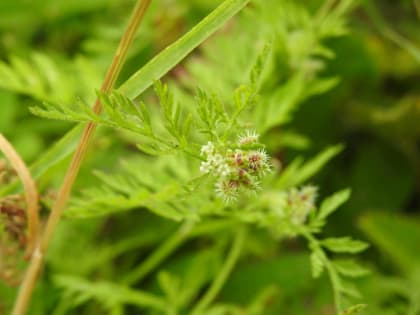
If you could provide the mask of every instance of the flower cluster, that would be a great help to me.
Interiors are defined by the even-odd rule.
[[[245,189],[255,191],[259,189],[260,181],[271,169],[270,159],[264,149],[255,149],[255,147],[261,146],[258,142],[258,135],[254,132],[248,132],[239,138],[234,149],[223,147],[217,147],[211,142],[209,142],[201,148],[201,155],[207,159],[201,163],[200,170],[202,173],[209,174],[217,178],[215,189],[218,196],[228,202],[232,200],[236,199],[241,189]]]
[[[295,237],[297,234],[297,227],[305,224],[309,215],[316,210],[317,187],[309,185],[300,188],[294,187],[284,191],[273,190],[266,193],[265,196],[266,204],[268,208],[268,214],[262,224],[264,224],[278,237]]]
[[[306,220],[309,213],[315,209],[315,203],[317,195],[317,187],[309,185],[308,186],[304,186],[299,189],[297,188],[293,188],[288,191],[286,195],[286,207],[293,223],[298,224],[303,224]]]

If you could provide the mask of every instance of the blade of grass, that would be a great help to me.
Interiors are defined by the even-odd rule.
[[[139,70],[135,73],[124,83],[120,86],[118,90],[130,98],[136,98],[156,81],[160,78],[181,61],[194,49],[221,27],[224,23],[242,9],[250,0],[226,0],[218,7],[194,27],[187,33],[175,42],[166,48]]]

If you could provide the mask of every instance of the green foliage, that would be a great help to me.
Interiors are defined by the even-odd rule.
[[[311,249],[310,259],[312,272],[313,277],[318,278],[326,270],[334,292],[334,300],[337,311],[341,314],[351,313],[359,309],[358,307],[351,307],[347,310],[346,299],[351,298],[359,298],[361,294],[348,279],[364,276],[367,274],[367,270],[352,260],[332,260],[326,251],[341,254],[345,253],[350,254],[358,253],[365,250],[368,246],[365,242],[354,240],[349,237],[318,239],[315,234],[320,232],[319,227],[325,224],[324,217],[327,213],[325,209],[332,213],[342,202],[350,196],[348,190],[344,190],[329,197],[323,201],[319,210],[313,215],[307,226],[303,226],[297,228],[297,233],[307,239],[309,248]]]
[[[301,158],[297,158],[293,161],[289,165],[278,178],[275,184],[277,188],[288,188],[297,185],[301,184],[306,181],[313,176],[330,160],[339,153],[342,149],[342,145],[338,145],[326,149],[302,165],[303,161]]]
[[[17,56],[10,56],[9,63],[0,62],[0,87],[6,90],[27,95],[39,100],[58,102],[72,102],[75,95],[92,100],[92,91],[99,83],[98,71],[87,59],[80,57],[74,60],[66,60],[56,61],[52,58],[40,53],[33,53],[30,57],[29,61]],[[81,86],[79,82],[86,82]]]
[[[210,135],[210,140],[216,139],[220,142],[226,142],[234,134],[239,132],[241,126],[239,120],[240,115],[255,102],[258,90],[258,82],[262,75],[264,60],[269,50],[267,45],[260,54],[250,72],[249,85],[241,85],[235,90],[233,98],[233,106],[223,106],[215,95],[211,96],[202,90],[198,90],[196,99],[197,101],[196,112],[188,115],[183,114],[181,108],[174,98],[173,94],[168,90],[168,86],[156,81],[154,87],[160,103],[162,119],[156,121],[156,118],[152,121],[151,114],[144,103],[137,104],[115,90],[110,96],[97,92],[103,108],[103,114],[98,114],[87,104],[80,100],[73,105],[68,105],[49,103],[44,103],[42,107],[32,107],[31,112],[44,118],[65,120],[77,122],[84,122],[93,121],[106,126],[133,132],[145,137],[145,142],[140,145],[142,150],[151,154],[167,153],[176,150],[183,150],[187,153],[198,156],[197,152],[193,152],[189,147],[198,148],[199,144],[189,141],[193,120],[197,122],[195,126],[202,133]],[[159,134],[153,130],[166,130],[166,134]],[[152,122],[157,124],[159,126],[152,126]]]
[[[418,146],[418,36],[412,8],[416,2],[405,0],[391,6],[377,1],[361,3],[354,15],[355,1],[228,0],[222,1],[157,1],[152,4],[119,79],[119,87],[108,94],[97,92],[103,110],[96,114],[91,106],[128,14],[133,2],[93,1],[25,2],[6,0],[0,6],[0,23],[5,30],[0,40],[0,100],[2,104],[0,127],[27,160],[41,193],[43,218],[48,212],[84,125],[90,121],[102,126],[90,149],[48,253],[44,272],[28,314],[71,314],[222,315],[332,314],[415,315],[420,311],[418,240],[418,198],[416,191],[420,153]],[[9,312],[16,290],[0,283],[0,314]],[[22,192],[17,178],[6,182],[0,169],[2,196]],[[4,251],[0,247],[0,272]],[[392,17],[392,26],[381,15]],[[407,208],[410,214],[396,213]]]
[[[114,284],[105,282],[90,283],[82,278],[67,276],[56,275],[53,280],[57,286],[65,288],[65,295],[74,301],[73,307],[91,300],[96,300],[107,309],[111,310],[123,304],[132,304],[143,308],[148,307],[162,311],[165,311],[166,306],[163,300],[148,293],[143,292]]]
[[[159,164],[163,171],[158,175],[151,169],[147,166],[152,162],[150,158],[142,158],[125,163],[124,168],[114,175],[110,175],[100,172],[96,172],[96,176],[103,182],[102,186],[93,187],[83,192],[80,198],[74,199],[70,207],[66,212],[66,216],[82,218],[86,217],[99,216],[140,207],[144,207],[151,211],[155,212],[159,215],[175,220],[179,220],[184,217],[194,217],[194,214],[188,215],[188,211],[182,207],[183,199],[188,193],[187,187],[184,188],[178,177],[171,176],[173,172],[187,172],[184,161],[184,169],[180,169],[182,164],[175,165],[172,160],[162,159]],[[179,199],[178,204],[173,204],[174,199]]]
[[[217,8],[193,28],[190,32],[186,34],[170,46],[164,50],[147,64],[129,78],[120,88],[121,92],[130,98],[134,98],[141,94],[146,88],[150,86],[152,82],[159,79],[168,71],[182,60],[189,53],[225,23],[230,18],[234,15],[247,4],[250,0],[226,0]]]

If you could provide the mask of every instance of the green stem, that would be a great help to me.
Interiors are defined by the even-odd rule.
[[[131,285],[141,280],[161,263],[165,259],[179,247],[185,240],[188,236],[193,226],[193,222],[187,221],[176,231],[174,235],[167,240],[140,265],[130,273],[123,279],[123,283]]]
[[[198,315],[208,307],[213,301],[215,299],[225,283],[228,277],[231,273],[239,258],[245,241],[246,235],[246,230],[244,227],[240,227],[236,234],[231,248],[227,258],[219,273],[207,291],[192,310],[191,315]]]
[[[252,103],[257,95],[257,93],[255,92],[250,95],[249,95],[247,100],[246,100],[245,104],[242,105],[242,107],[237,109],[233,114],[228,123],[228,126],[225,128],[226,130],[222,137],[223,142],[227,141],[230,134],[233,128],[237,123],[237,119],[250,103]]]
[[[333,7],[336,1],[337,0],[326,0],[323,4],[319,9],[316,14],[315,19],[315,25],[317,25],[326,17]]]
[[[339,313],[342,311],[342,303],[340,293],[340,287],[339,278],[336,270],[325,254],[324,264],[327,270],[331,285],[333,289],[334,303],[336,311]],[[298,229],[299,233],[305,238],[306,238],[311,245],[320,251],[324,252],[321,245],[319,241],[314,237],[305,229],[301,228],[302,229]]]
[[[217,220],[215,221],[209,221],[198,225],[194,225],[193,222],[186,222],[169,238],[149,256],[146,260],[121,281],[124,283],[130,285],[140,281],[158,266],[165,259],[170,255],[187,239],[201,236],[207,234],[217,233],[221,230],[223,230],[234,227],[234,222],[230,220]]]

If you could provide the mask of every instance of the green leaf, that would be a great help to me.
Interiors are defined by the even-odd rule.
[[[93,299],[99,301],[104,305],[111,307],[120,304],[130,304],[142,307],[146,307],[161,310],[161,311],[166,309],[165,302],[160,298],[148,293],[137,290],[134,290],[124,286],[108,282],[90,282],[80,277],[64,275],[56,275],[53,279],[56,284],[67,291],[77,295],[76,301],[81,302]]]
[[[333,77],[331,78],[317,79],[307,86],[307,88],[305,91],[305,97],[307,97],[315,95],[322,94],[328,91],[334,87],[339,83],[339,78],[337,77]]]
[[[338,207],[348,200],[349,196],[350,198],[351,190],[349,189],[345,189],[340,191],[325,199],[321,204],[319,212],[317,216],[317,220],[323,220],[336,210],[338,209]]]
[[[364,268],[358,264],[353,260],[349,259],[343,259],[341,260],[337,260],[333,261],[333,263],[337,271],[344,276],[356,278],[354,277],[361,277],[369,274],[370,272],[368,269]]]
[[[184,122],[183,123],[182,129],[182,133],[185,137],[189,135],[191,128],[192,123],[193,121],[193,117],[192,113],[189,113],[186,118]]]
[[[194,49],[216,31],[228,20],[243,8],[250,0],[226,0],[218,7],[194,27],[188,33],[166,48],[149,62],[134,74],[124,83],[120,86],[119,91],[128,97],[133,99],[137,97],[157,80],[167,73],[172,68],[176,65]]]
[[[333,252],[340,253],[357,253],[362,251],[366,249],[369,245],[366,243],[358,240],[354,240],[349,237],[341,237],[339,238],[328,238],[321,241],[321,243],[324,247]]]
[[[293,161],[292,163],[283,173],[278,179],[275,184],[275,187],[284,189],[292,187],[301,184],[313,176],[330,160],[335,156],[342,151],[343,147],[342,145],[337,145],[328,148],[317,155],[313,158],[302,165],[302,160],[298,158]]]
[[[311,254],[310,257],[312,275],[314,278],[318,278],[322,273],[325,267],[325,255],[323,251],[319,249],[314,249]]]
[[[311,177],[317,173],[325,164],[335,156],[342,151],[343,147],[342,145],[335,145],[337,146],[330,147],[325,150],[304,164],[302,168],[300,168],[294,180],[294,185],[298,185],[304,182]]]
[[[140,143],[136,144],[137,148],[141,151],[149,155],[154,156],[158,156],[162,154],[167,151],[166,149],[156,143],[148,143],[142,142],[144,143]]]
[[[299,102],[302,97],[305,86],[305,81],[302,75],[298,73],[290,79],[282,86],[277,91],[269,100],[267,106],[260,106],[258,115],[260,127],[258,129],[263,133],[276,126],[284,124],[290,120],[291,114],[296,108]]]
[[[360,299],[362,296],[360,292],[356,286],[351,282],[348,281],[341,278],[340,279],[338,286],[338,289],[342,294],[352,298]]]
[[[251,90],[255,93],[259,88],[264,70],[265,67],[269,58],[269,56],[272,50],[272,44],[271,42],[267,42],[259,54],[256,59],[256,61],[253,66],[250,73],[250,82]]]
[[[159,216],[178,221],[182,219],[182,215],[174,207],[166,202],[176,196],[181,190],[180,185],[173,183],[165,186],[158,192],[152,193],[139,186],[137,190],[131,189],[128,191],[121,191],[124,186],[118,187],[105,187],[100,189],[94,188],[85,191],[83,198],[74,198],[73,203],[65,212],[65,217],[76,218],[86,218],[102,216],[134,209],[142,209],[146,208]]]

